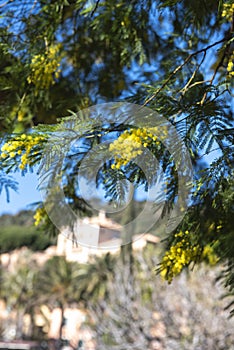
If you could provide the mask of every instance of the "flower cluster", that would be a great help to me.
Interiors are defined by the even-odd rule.
[[[221,16],[226,20],[228,21],[232,21],[233,16],[234,12],[234,2],[233,4],[229,3],[225,3],[227,4],[223,4],[223,8]]]
[[[189,265],[192,261],[196,261],[201,255],[202,249],[198,244],[192,244],[189,239],[189,232],[187,231],[183,232],[181,231],[174,236],[180,240],[176,244],[171,246],[170,248],[165,254],[160,264],[160,268],[161,276],[169,282],[167,283],[171,283],[172,279],[180,273],[184,267]]]
[[[35,213],[34,218],[35,222],[34,220],[34,225],[37,226],[43,221],[45,216],[46,212],[44,207],[40,208],[38,208]]]
[[[34,84],[36,89],[36,95],[40,89],[48,89],[51,85],[55,84],[55,79],[58,79],[61,71],[59,68],[60,64],[61,56],[59,55],[60,45],[54,45],[49,47],[48,47],[45,53],[36,55],[32,58],[30,66],[31,70],[31,73],[27,79],[28,83]]]
[[[20,161],[19,169],[24,170],[27,164],[31,165],[31,160],[29,159],[29,155],[33,153],[34,155],[39,152],[38,147],[38,146],[41,142],[45,140],[45,136],[39,135],[35,135],[31,134],[31,135],[22,134],[21,136],[17,136],[13,138],[4,144],[1,149],[1,158],[4,159],[10,158],[15,160],[16,162]]]
[[[233,77],[234,75],[234,50],[231,55],[230,54],[229,59],[227,67],[227,74],[229,78]]]
[[[124,133],[119,136],[117,140],[110,144],[109,149],[114,155],[114,164],[111,165],[112,169],[118,169],[122,166],[128,164],[132,160],[143,153],[143,148],[149,146],[153,144],[159,148],[161,144],[160,140],[166,137],[167,133],[166,128],[160,128],[161,133],[160,135],[160,139],[155,135],[157,131],[158,132],[156,128],[140,128],[136,129],[132,129],[124,131]]]
[[[214,247],[212,245],[208,244],[203,248],[202,257],[202,259],[206,261],[211,265],[216,265],[218,263],[219,259],[217,255],[214,250]]]
[[[27,120],[31,115],[31,113],[29,107],[25,104],[23,104],[19,106],[14,106],[10,114],[10,117],[13,119],[17,117],[18,122],[23,122]]]

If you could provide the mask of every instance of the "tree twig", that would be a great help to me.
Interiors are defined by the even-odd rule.
[[[204,61],[206,56],[206,52],[205,51],[203,57],[201,61],[197,66],[192,75],[184,87],[185,88],[183,88],[180,90],[182,93],[183,96],[189,88],[189,87],[195,76],[197,72],[201,66]]]
[[[175,74],[183,68],[192,58],[193,57],[203,52],[204,53],[211,48],[219,44],[228,40],[226,37],[214,43],[209,45],[206,47],[195,52],[190,54],[184,61],[181,65],[178,66],[171,72],[166,80],[158,90],[149,98],[144,102],[143,106],[147,105],[150,102],[159,94]]]
[[[100,0],[97,0],[94,8],[91,13],[91,18],[93,16],[97,9],[100,2]]]

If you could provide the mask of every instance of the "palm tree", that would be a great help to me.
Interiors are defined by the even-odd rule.
[[[64,312],[66,307],[73,302],[77,303],[80,299],[80,295],[77,281],[78,282],[77,278],[79,269],[79,264],[72,262],[67,261],[64,256],[54,256],[46,262],[37,278],[36,284],[37,288],[40,292],[40,296],[39,300],[40,304],[48,304],[52,307],[58,307],[61,311],[61,323],[60,325],[59,336],[61,340],[64,321]]]
[[[108,292],[107,287],[107,281],[110,281],[113,276],[114,272],[114,267],[116,263],[117,258],[109,253],[108,253],[103,257],[94,257],[89,264],[83,264],[80,269],[78,273],[78,279],[79,287],[81,298],[85,305],[91,300],[95,300],[106,297]]]
[[[14,272],[10,273],[9,271],[3,270],[2,276],[1,291],[1,298],[5,301],[7,306],[13,311],[16,310],[16,329],[15,338],[18,339],[22,338],[23,334],[23,319],[25,314],[33,315],[33,309],[34,309],[37,297],[35,293],[34,284],[36,276],[38,272],[38,268],[34,261],[30,261],[30,264],[25,261],[20,263]]]

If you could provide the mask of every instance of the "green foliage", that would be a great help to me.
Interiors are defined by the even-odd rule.
[[[92,300],[104,299],[108,296],[107,282],[111,281],[114,273],[115,265],[118,259],[114,256],[108,253],[101,257],[97,257],[91,260],[88,264],[84,264],[80,266],[80,269],[77,275],[81,301],[86,305]]]
[[[33,215],[33,211],[29,210],[22,210],[20,211],[14,215],[10,214],[4,214],[0,216],[0,226],[3,227],[15,225],[20,226],[32,226],[33,222],[32,215]]]
[[[35,282],[35,288],[40,290],[39,297],[39,301],[41,304],[46,303],[53,307],[60,307],[63,313],[65,307],[66,307],[73,302],[78,303],[80,299],[80,292],[79,285],[77,277],[78,277],[80,267],[78,263],[70,262],[66,260],[64,256],[55,256],[48,260],[47,260],[42,269],[40,274]]]
[[[54,243],[48,236],[48,235],[38,230],[32,226],[31,227],[23,226],[12,225],[12,226],[1,227],[0,232],[0,249],[1,253],[9,252],[15,249],[18,249],[22,247],[27,247],[33,251],[40,251],[45,249],[49,246]]]

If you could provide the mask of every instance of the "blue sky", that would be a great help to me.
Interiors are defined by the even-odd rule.
[[[23,209],[29,209],[28,206],[34,202],[41,201],[41,197],[40,193],[37,189],[38,183],[36,172],[32,173],[28,173],[23,176],[19,173],[12,174],[12,177],[19,183],[18,189],[18,193],[10,189],[10,201],[8,204],[6,200],[6,195],[4,189],[0,195],[0,215],[7,213],[14,214]]]

